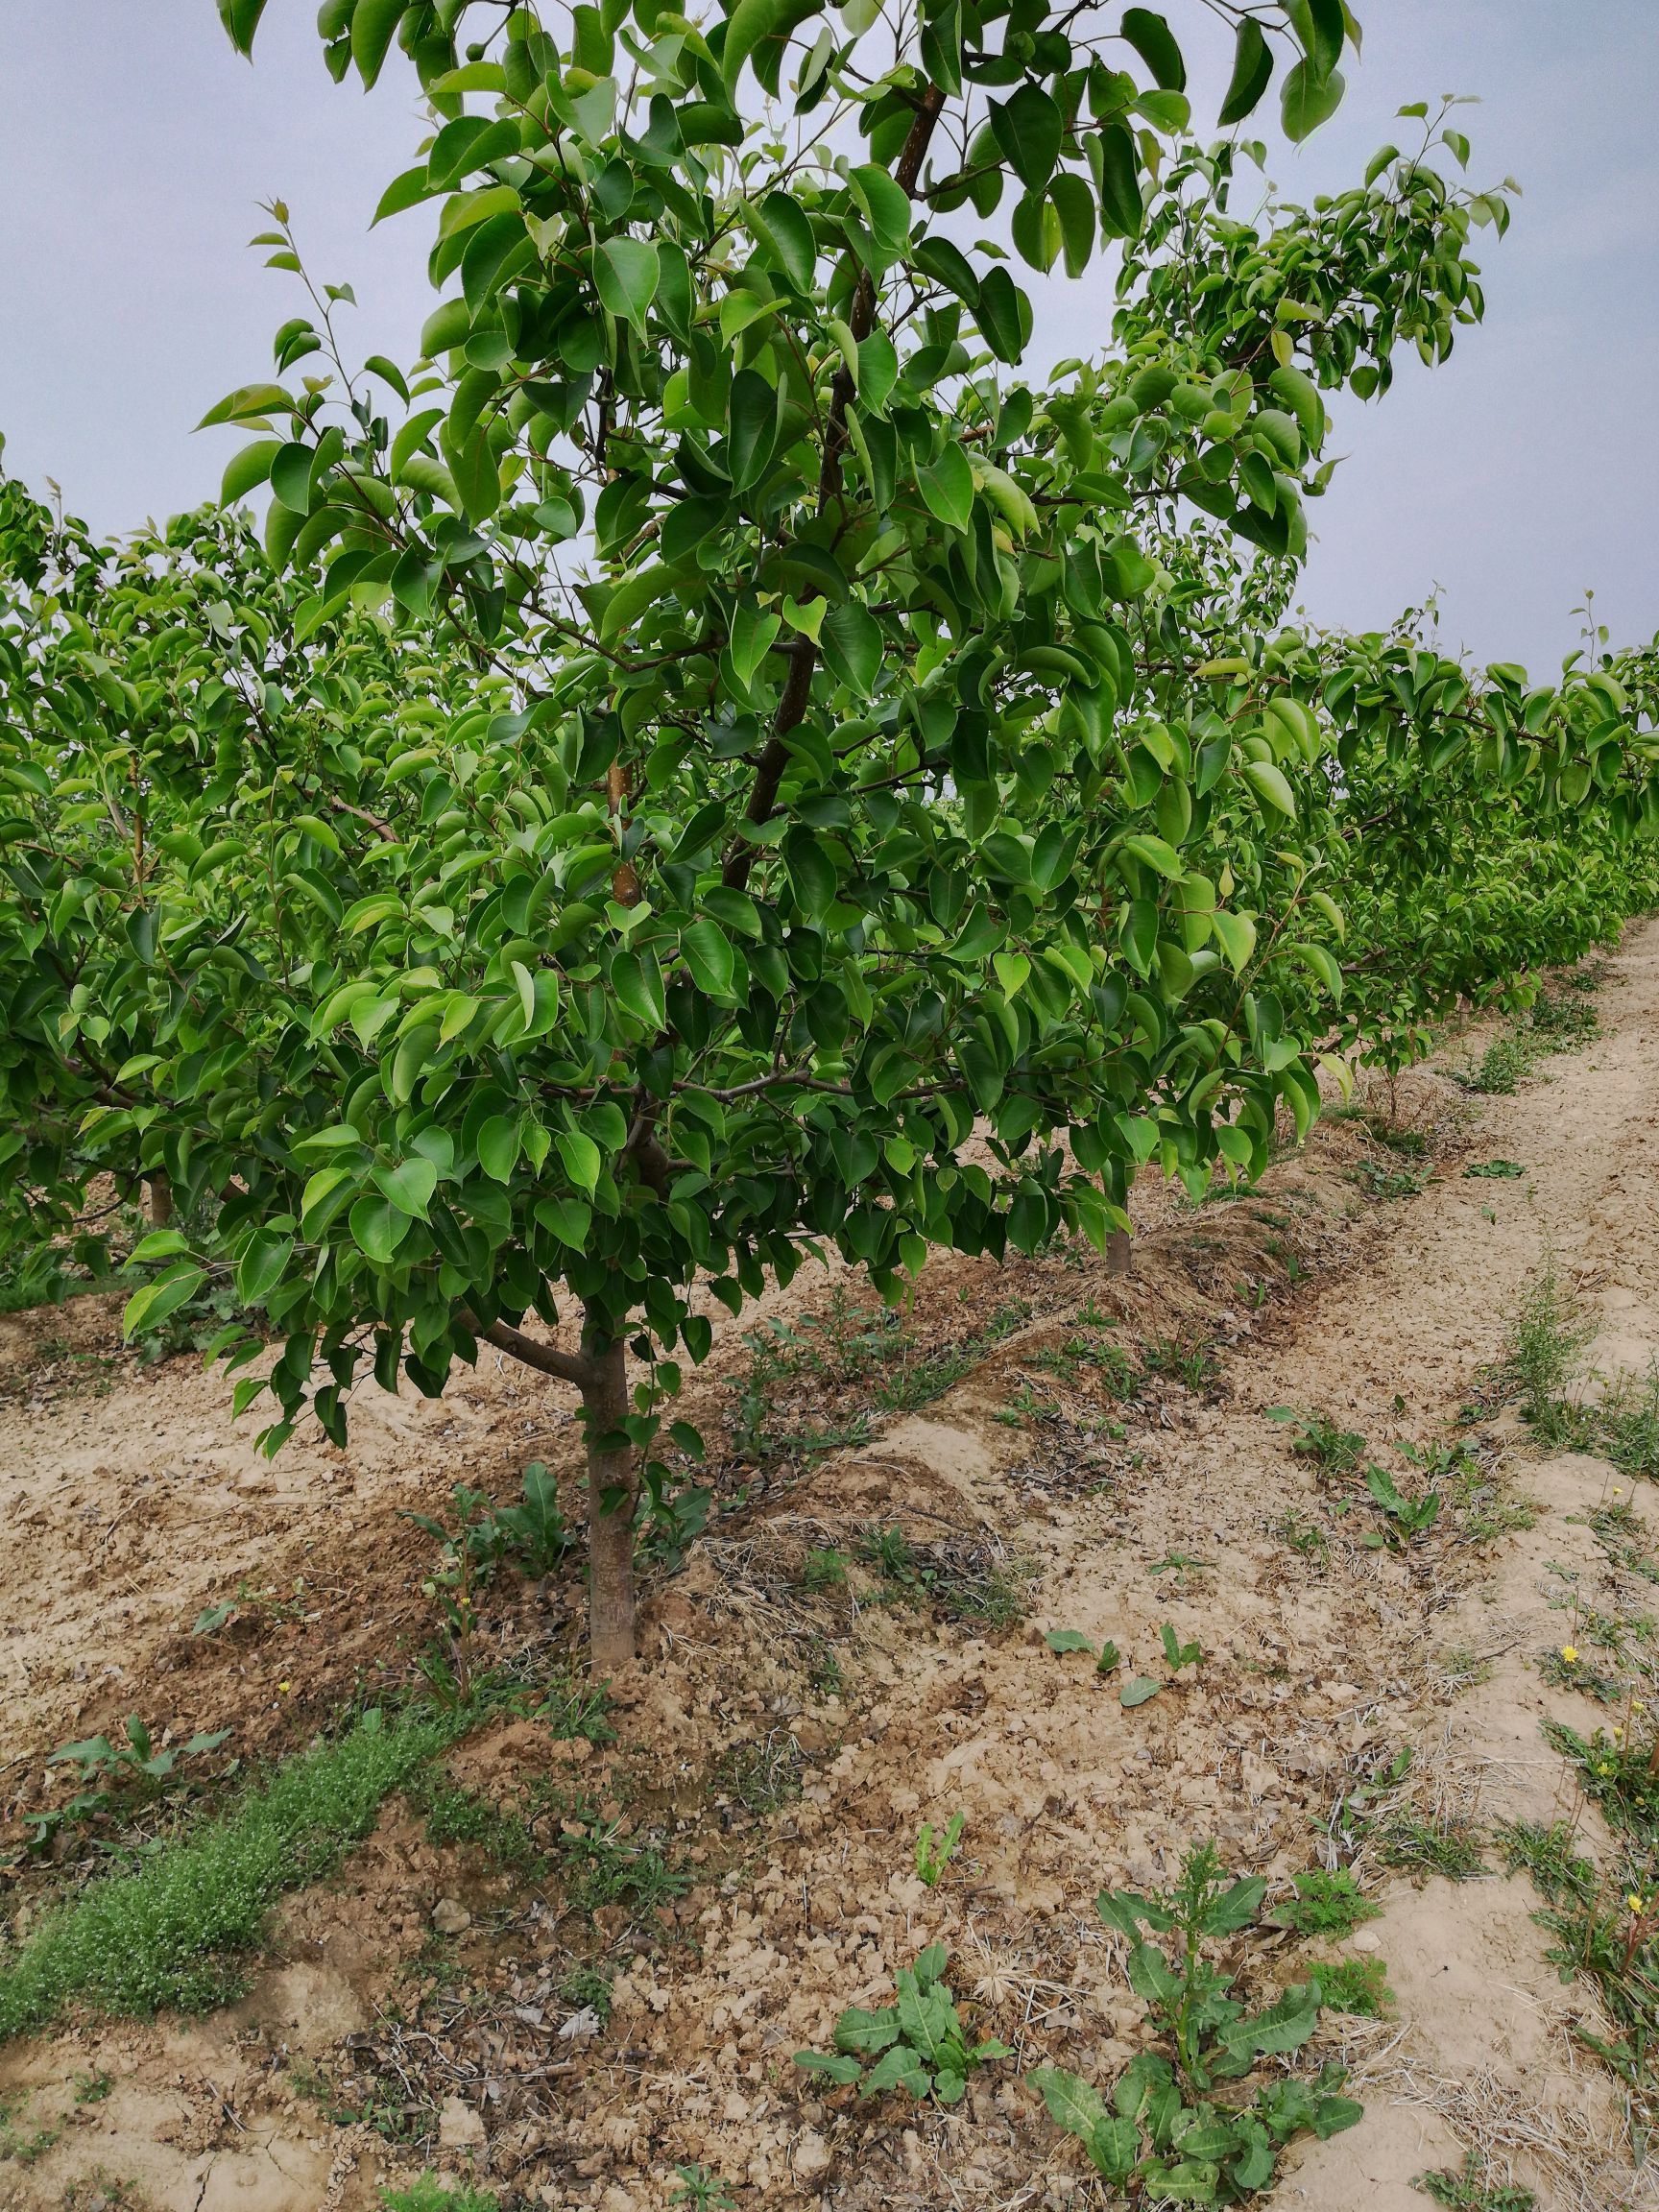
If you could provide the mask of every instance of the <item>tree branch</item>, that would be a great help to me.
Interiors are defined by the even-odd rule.
[[[469,1313],[463,1318],[477,1336],[541,1373],[586,1391],[596,1378],[595,1364],[585,1356],[568,1354],[542,1343],[500,1321],[481,1326]]]
[[[756,828],[770,819],[790,755],[783,738],[805,718],[819,650],[810,637],[800,632],[790,647],[790,671],[775,715],[773,731],[760,756],[745,820]],[[822,458],[818,496],[819,515],[840,491],[842,455],[850,438],[846,419],[856,391],[851,372],[844,362],[833,379]],[[912,198],[931,136],[945,102],[944,88],[930,84],[922,99],[895,171],[895,180]],[[876,278],[865,269],[857,286],[849,325],[855,341],[861,343],[874,328],[877,301]],[[744,889],[755,859],[756,846],[743,840],[733,847],[722,868],[722,881],[729,888]]]

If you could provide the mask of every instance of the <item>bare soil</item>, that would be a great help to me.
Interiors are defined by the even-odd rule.
[[[1622,1479],[1599,1459],[1538,1453],[1494,1382],[1511,1305],[1549,1243],[1601,1329],[1594,1359],[1644,1370],[1659,1337],[1659,925],[1643,925],[1610,962],[1599,1039],[1503,1098],[1473,1099],[1431,1065],[1399,1085],[1391,1146],[1355,1117],[1332,1117],[1245,1195],[1192,1207],[1148,1190],[1130,1278],[1078,1250],[1005,1266],[938,1261],[894,1327],[853,1278],[811,1270],[757,1317],[778,1355],[757,1371],[733,1329],[681,1407],[709,1438],[714,1505],[705,1536],[651,1570],[644,1661],[611,1686],[613,1743],[559,1742],[522,1697],[453,1755],[453,1780],[521,1820],[535,1848],[505,1866],[397,1801],[332,1883],[288,1899],[239,2004],[198,2020],[79,2020],[1,2054],[0,2207],[146,2206],[156,2212],[364,2212],[426,2166],[475,2177],[504,2204],[656,2212],[690,2162],[725,2178],[740,2206],[1023,2208],[1105,2201],[1018,2076],[1049,2061],[1107,2083],[1141,2047],[1140,2008],[1092,1901],[1099,1887],[1166,1883],[1196,1838],[1288,1895],[1293,1873],[1350,1861],[1384,1912],[1347,1943],[1253,1945],[1245,1973],[1265,1993],[1337,1952],[1384,1960],[1396,2003],[1380,2021],[1328,2014],[1314,2056],[1343,2056],[1368,2109],[1358,2129],[1289,2155],[1270,2203],[1354,2212],[1424,2206],[1412,2177],[1479,2145],[1555,2212],[1659,2205],[1634,2157],[1623,2092],[1579,2039],[1603,2029],[1587,1984],[1559,1982],[1526,1877],[1459,1880],[1385,1863],[1396,1828],[1548,1817],[1571,1796],[1540,1718],[1595,1725],[1588,1699],[1547,1685],[1535,1662],[1561,1640],[1561,1569],[1610,1606],[1630,1599],[1584,1518]],[[142,1372],[120,1351],[115,1301],[0,1319],[0,1836],[13,1933],[90,1869],[71,1846],[43,1865],[23,1848],[29,1819],[66,1794],[51,1749],[141,1713],[156,1736],[228,1727],[244,1761],[299,1748],[362,1697],[402,1692],[436,1634],[431,1541],[404,1516],[441,1513],[458,1480],[508,1500],[532,1457],[574,1483],[576,1431],[559,1391],[491,1354],[439,1404],[360,1391],[347,1451],[301,1437],[267,1463],[220,1379],[182,1359]],[[936,1937],[975,2024],[1016,2047],[951,2113],[819,2093],[790,2063]],[[1298,1454],[1286,1408],[1329,1416],[1371,1447],[1470,1445],[1430,1537],[1381,1549],[1362,1487]],[[532,1687],[578,1654],[580,1587],[504,1576],[489,1590],[473,1661]],[[658,1896],[572,1905],[573,1846],[606,1833],[670,1872]],[[965,1813],[961,1849],[935,1888],[916,1876],[916,1831]],[[1205,1656],[1133,1710],[1117,1694],[1129,1671],[1164,1678],[1163,1623]],[[1122,1674],[1044,1640],[1061,1626],[1118,1646]],[[899,1529],[898,1575],[859,1550]],[[1462,1173],[1496,1156],[1526,1166],[1512,1181]]]

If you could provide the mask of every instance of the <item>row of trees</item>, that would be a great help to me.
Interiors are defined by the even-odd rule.
[[[1447,183],[1468,149],[1440,114],[1335,199],[1239,215],[1240,130],[1275,83],[1292,138],[1331,112],[1358,29],[1339,0],[1227,5],[1237,46],[1217,143],[1194,139],[1182,48],[1162,15],[975,0],[890,14],[870,1],[743,0],[716,23],[614,0],[552,18],[456,0],[325,0],[328,60],[373,84],[396,38],[420,73],[433,130],[381,212],[436,204],[435,308],[417,365],[347,362],[332,287],[276,335],[277,377],[234,393],[208,418],[252,434],[228,467],[223,507],[112,549],[0,486],[0,947],[3,1235],[22,1242],[60,1234],[101,1171],[216,1203],[212,1237],[158,1230],[129,1321],[143,1329],[227,1269],[264,1327],[226,1332],[239,1411],[269,1390],[274,1451],[307,1412],[340,1440],[359,1375],[433,1393],[488,1339],[580,1392],[588,1433],[592,1662],[610,1669],[633,1652],[632,1528],[695,1434],[667,1418],[685,1363],[709,1352],[709,1296],[733,1314],[813,1246],[837,1249],[891,1295],[936,1246],[991,1254],[1124,1231],[1128,1183],[1148,1160],[1190,1182],[1261,1168],[1281,1112],[1310,1120],[1322,1056],[1401,1054],[1450,1001],[1585,948],[1659,885],[1653,659],[1587,660],[1546,690],[1502,666],[1478,677],[1410,633],[1339,638],[1286,624],[1312,499],[1328,482],[1326,393],[1382,394],[1402,346],[1437,360],[1482,307],[1473,232],[1506,222],[1505,198]],[[1078,277],[1117,260],[1111,345],[1039,380],[1022,373],[1034,316],[1016,265]],[[252,43],[258,0],[220,0],[233,37]],[[270,257],[303,273],[280,204]],[[268,486],[262,542],[235,503]]]

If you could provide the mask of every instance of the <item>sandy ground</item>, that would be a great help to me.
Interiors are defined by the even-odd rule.
[[[479,2176],[504,2204],[653,2212],[693,2160],[756,2206],[1022,2208],[1108,2201],[1017,2075],[1045,2061],[1109,2082],[1140,2047],[1140,2008],[1092,1902],[1099,1887],[1165,1883],[1195,1838],[1274,1883],[1334,1857],[1355,1788],[1426,1816],[1547,1817],[1564,1801],[1563,1767],[1538,1732],[1545,1714],[1591,1725],[1587,1701],[1546,1687],[1531,1662],[1560,1639],[1560,1571],[1609,1576],[1583,1517],[1618,1479],[1599,1460],[1541,1457],[1497,1403],[1458,1429],[1547,1239],[1601,1325],[1597,1360],[1643,1369],[1659,1340],[1659,924],[1632,932],[1600,994],[1602,1035],[1505,1098],[1471,1100],[1430,1070],[1404,1084],[1402,1115],[1429,1142],[1421,1163],[1378,1148],[1352,1119],[1328,1121],[1248,1198],[1191,1209],[1152,1193],[1127,1284],[1087,1258],[929,1267],[911,1325],[919,1358],[1012,1311],[1004,1336],[946,1394],[876,1422],[851,1448],[750,1464],[731,1438],[742,1348],[695,1382],[685,1409],[713,1436],[718,1512],[681,1572],[653,1581],[645,1664],[613,1686],[614,1744],[559,1744],[532,1721],[504,1719],[456,1755],[458,1777],[505,1806],[559,1803],[661,1839],[692,1886],[646,1925],[611,1906],[575,1929],[558,1879],[493,1873],[397,1805],[331,1884],[289,1900],[245,2000],[206,2019],[136,2025],[86,2019],[0,2057],[14,2130],[60,2130],[29,2163],[0,2154],[0,2207],[130,2205],[166,2212],[359,2212],[426,2163]],[[567,1468],[574,1437],[557,1393],[493,1360],[437,1406],[365,1394],[348,1452],[299,1441],[267,1465],[219,1381],[182,1360],[141,1374],[116,1351],[113,1308],[93,1299],[0,1323],[0,1687],[7,1716],[0,1810],[12,1826],[49,1798],[45,1753],[138,1709],[157,1731],[232,1726],[243,1755],[295,1747],[367,1685],[403,1682],[434,1622],[420,1583],[433,1548],[401,1515],[438,1509],[456,1479],[508,1496],[530,1456]],[[1345,2056],[1368,2109],[1358,2128],[1288,2156],[1269,2202],[1344,2212],[1422,2206],[1412,2176],[1480,2145],[1554,2212],[1659,2206],[1659,2189],[1633,2168],[1623,2096],[1573,2032],[1598,2023],[1588,1987],[1557,1980],[1526,1879],[1411,1880],[1358,1837],[1356,1868],[1385,1910],[1343,1949],[1384,1959],[1397,2003],[1382,2021],[1327,2017],[1317,2055]],[[789,2062],[935,1936],[951,1948],[955,1989],[1020,2061],[985,2070],[955,2113],[818,2094]],[[1423,1545],[1373,1550],[1276,1409],[1325,1412],[1374,1448],[1470,1438],[1477,1466]],[[1026,1619],[1001,1626],[884,1598],[873,1572],[812,1587],[809,1551],[898,1526],[943,1575],[994,1573],[1023,1594]],[[504,1589],[485,1623],[486,1653],[534,1674],[570,1656],[578,1591]],[[1044,1632],[1070,1626],[1160,1677],[1163,1623],[1205,1657],[1132,1711],[1082,1655],[1052,1652]],[[614,1979],[609,2024],[561,2036],[582,2008],[560,1992],[578,1959]],[[963,1844],[938,1887],[916,1879],[915,1832],[963,1811]],[[1306,1974],[1310,1947],[1287,1939],[1250,1951],[1246,1980],[1266,1991]],[[1105,1315],[1149,1375],[1124,1396],[1090,1357]],[[822,1279],[774,1310],[797,1331],[831,1295]],[[809,1409],[848,1392],[811,1374],[776,1385]],[[25,1927],[46,1878],[16,1858],[12,1900]],[[1465,1179],[1461,1166],[1499,1156],[1526,1165],[1515,1181]],[[199,1613],[243,1595],[225,1634],[191,1636]],[[1418,1195],[1374,1195],[1389,1174],[1433,1166]],[[77,2104],[74,2083],[107,2075],[108,2094]]]

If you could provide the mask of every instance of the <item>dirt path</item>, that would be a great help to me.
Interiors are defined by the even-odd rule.
[[[1659,925],[1644,926],[1611,963],[1598,1040],[1507,1097],[1472,1102],[1431,1072],[1403,1087],[1421,1162],[1334,1119],[1244,1200],[1152,1211],[1127,1286],[1071,1254],[1034,1267],[929,1269],[915,1358],[1015,1316],[954,1386],[782,1479],[753,1479],[653,1601],[654,1664],[615,1688],[613,1746],[558,1745],[525,1720],[503,1721],[458,1756],[457,1776],[496,1802],[658,1839],[694,1885],[650,1922],[610,1905],[574,1929],[554,1877],[494,1875],[397,1810],[333,1885],[284,1909],[279,1960],[232,2012],[180,2026],[90,2023],[0,2059],[17,2128],[62,2131],[29,2163],[0,2154],[0,2206],[146,2204],[157,2212],[368,2212],[383,2176],[474,2164],[504,2203],[656,2212],[682,2164],[697,2160],[755,2206],[1021,2208],[1103,2201],[1015,2074],[1048,2061],[1109,2084],[1140,2048],[1140,2006],[1092,1903],[1099,1887],[1166,1885],[1195,1838],[1274,1883],[1340,1857],[1384,1908],[1345,1945],[1278,1938],[1248,1968],[1272,1989],[1328,1956],[1383,1960],[1396,2001],[1381,2020],[1326,2014],[1320,2049],[1352,2064],[1367,2112],[1358,2128],[1286,2157],[1273,2203],[1385,2212],[1428,2204],[1411,2180],[1478,2148],[1556,2212],[1636,2212],[1659,2194],[1632,2166],[1623,2093],[1573,2032],[1605,2032],[1587,1984],[1558,1981],[1527,1875],[1454,1881],[1410,1863],[1402,1838],[1455,1839],[1567,1805],[1566,1767],[1538,1732],[1546,1714],[1589,1733],[1606,1714],[1537,1671],[1584,1604],[1634,1616],[1644,1581],[1588,1525],[1622,1478],[1583,1455],[1539,1456],[1509,1412],[1456,1429],[1548,1240],[1602,1326],[1596,1359],[1643,1370],[1659,1333]],[[354,1675],[399,1665],[426,1629],[420,1542],[394,1514],[565,1450],[565,1419],[541,1392],[495,1371],[436,1407],[368,1403],[349,1455],[294,1448],[270,1468],[223,1425],[221,1385],[177,1365],[142,1379],[115,1366],[68,1390],[62,1354],[0,1405],[1,1660],[21,1805],[50,1743],[163,1695],[182,1726],[235,1722],[250,1749],[300,1741]],[[848,2006],[888,2002],[894,1972],[935,1936],[952,1950],[954,1986],[1020,2057],[976,2079],[954,2114],[816,2096],[788,2062]],[[1380,1522],[1357,1482],[1296,1452],[1286,1407],[1388,1448],[1471,1439],[1431,1536],[1399,1551],[1363,1542]],[[225,1644],[183,1632],[238,1581],[298,1599]],[[569,1634],[561,1593],[508,1613],[500,1648],[548,1658]],[[936,1888],[913,1871],[917,1827],[966,1815],[959,1855]],[[839,1404],[863,1371],[844,1343],[839,1366],[790,1368],[774,1390]],[[1164,1679],[1163,1624],[1205,1655],[1139,1707],[1118,1702],[1125,1672]],[[1125,1671],[1110,1678],[1044,1640],[1060,1627],[1118,1646]],[[609,2021],[585,2034],[571,1965],[584,1959],[611,1981]],[[106,1358],[108,1316],[74,1309],[37,1324]],[[886,1568],[853,1556],[858,1527],[902,1533]],[[470,1922],[434,1941],[433,1908],[460,1898]],[[1508,1181],[1461,1173],[1497,1157],[1527,1169]],[[78,2105],[70,2083],[105,2073],[108,2096]]]

